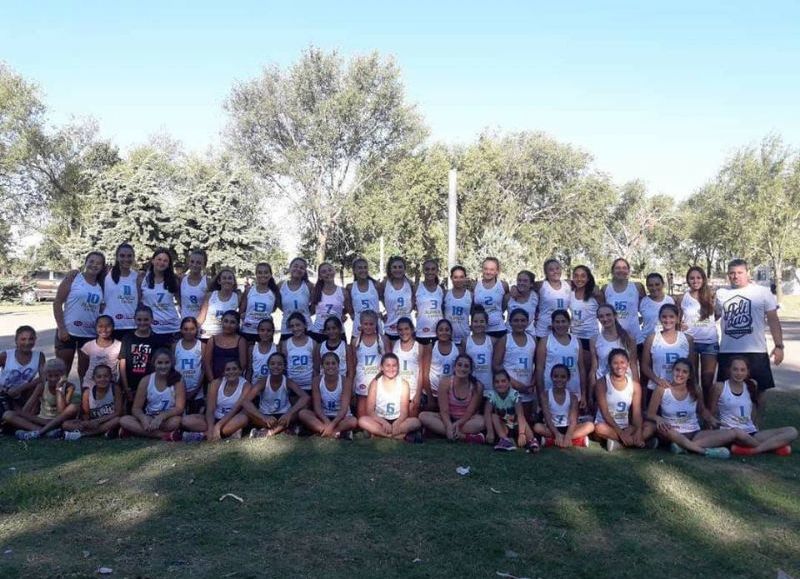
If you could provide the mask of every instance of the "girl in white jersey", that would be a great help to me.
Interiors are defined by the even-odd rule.
[[[625,258],[616,258],[612,265],[612,281],[603,288],[603,292],[606,303],[610,304],[616,310],[619,322],[629,335],[637,339],[640,331],[639,316],[639,302],[645,295],[645,290],[640,282],[630,282],[630,265]]]
[[[595,382],[594,387],[596,405],[595,432],[598,437],[606,440],[606,449],[610,452],[615,450],[620,446],[631,448],[642,448],[646,445],[642,430],[643,426],[641,397],[642,391],[640,384],[631,377],[629,356],[626,350],[614,347],[607,356],[607,366],[610,370]]]
[[[66,437],[74,440],[83,436],[95,436],[105,434],[110,437],[110,433],[117,433],[124,410],[124,397],[120,383],[112,379],[112,369],[103,363],[94,367],[91,379],[91,387],[83,388],[82,392],[81,409],[79,418],[63,422],[63,428],[67,434]]]
[[[256,438],[273,436],[290,428],[295,421],[302,409],[306,408],[309,402],[309,394],[302,389],[286,376],[286,358],[283,353],[278,352],[271,355],[268,361],[269,371],[268,379],[260,381],[251,388],[249,396],[243,403],[243,409],[253,427],[250,436]],[[291,399],[295,400],[293,405]]]
[[[658,385],[666,388],[672,379],[672,368],[675,361],[680,358],[687,358],[691,359],[693,350],[693,339],[679,329],[679,311],[676,305],[666,304],[660,308],[659,315],[661,330],[650,335],[645,341],[643,351],[641,368],[642,374],[648,381],[647,389],[651,391]]]
[[[628,353],[629,371],[634,381],[640,382],[639,362],[637,356],[637,349],[635,338],[631,337],[618,322],[616,310],[610,304],[601,304],[597,310],[597,316],[601,329],[600,333],[590,341],[591,364],[589,375],[589,384],[593,384],[597,380],[609,373],[608,358],[611,351],[615,349],[623,349]]]
[[[158,438],[169,441],[180,440],[181,417],[185,407],[185,389],[180,375],[174,368],[172,355],[169,350],[163,348],[156,351],[153,357],[154,372],[143,377],[138,384],[132,407],[132,414],[120,419],[120,437],[132,435],[149,438]]]
[[[347,377],[352,379],[354,370],[354,362],[351,356],[351,352],[347,345],[345,338],[344,329],[341,321],[338,318],[332,317],[326,320],[324,324],[323,331],[326,338],[323,342],[314,345],[314,375],[321,375],[321,362],[324,355],[330,352],[336,353],[340,363],[340,367],[339,372],[342,377]]]
[[[674,304],[674,299],[670,296],[665,294],[664,288],[665,284],[662,275],[656,272],[648,274],[646,279],[647,295],[641,299],[639,306],[639,313],[641,320],[641,327],[637,341],[637,345],[642,345],[648,336],[656,332],[661,330],[659,315],[661,307],[666,304]]]
[[[203,356],[206,345],[198,339],[199,325],[196,319],[192,317],[187,317],[182,320],[180,329],[181,339],[175,343],[173,352],[175,359],[176,370],[181,374],[186,393],[186,414],[203,414],[205,406],[204,388],[206,376],[203,361]]]
[[[506,310],[509,312],[515,309],[523,309],[528,313],[529,319],[529,323],[527,331],[531,336],[535,336],[536,314],[538,307],[539,298],[538,293],[534,290],[535,282],[535,276],[531,271],[524,270],[517,273],[516,284],[506,296]],[[508,331],[511,331],[510,320],[507,324]]]
[[[443,310],[444,292],[440,285],[438,261],[429,258],[422,264],[424,280],[415,287],[414,298],[417,315],[417,340],[423,345],[428,345],[434,342],[436,338],[436,325],[444,316]]]
[[[386,349],[382,339],[378,334],[378,327],[379,317],[376,311],[370,310],[365,310],[360,313],[360,321],[361,331],[355,343],[350,346],[350,358],[355,366],[353,386],[353,395],[356,399],[356,416],[363,416],[366,412],[366,402],[369,385],[378,373],[380,360]]]
[[[374,436],[402,440],[409,434],[418,431],[421,427],[421,423],[418,418],[409,416],[409,386],[406,380],[400,378],[398,359],[395,354],[386,353],[381,360],[381,372],[370,384],[367,400],[367,413],[359,418],[358,426]]]
[[[489,321],[487,332],[492,338],[500,338],[506,335],[507,331],[504,321],[504,309],[505,297],[510,291],[507,283],[499,279],[501,268],[499,259],[492,257],[486,257],[482,263],[482,275],[475,285],[473,292],[473,300],[476,305],[481,305],[487,313]]]
[[[682,328],[694,341],[695,356],[692,360],[700,370],[701,386],[707,401],[713,386],[717,367],[717,356],[719,352],[719,345],[716,321],[715,307],[716,297],[714,289],[709,285],[705,271],[701,267],[693,266],[688,269],[686,276],[687,291],[681,296],[677,296],[677,305],[681,308]]]
[[[240,300],[235,274],[231,268],[222,268],[211,283],[210,290],[204,301],[197,319],[201,326],[201,339],[205,340],[222,332],[222,318],[225,312],[232,311],[239,312]]]
[[[590,269],[584,265],[577,265],[572,272],[572,289],[570,297],[570,311],[572,318],[571,332],[580,342],[585,371],[587,372],[586,383],[591,385],[594,381],[594,377],[590,372],[592,365],[593,357],[591,353],[591,340],[599,334],[600,328],[597,318],[597,310],[600,304],[604,302],[603,296],[597,287],[595,279]]]
[[[208,277],[204,272],[207,262],[207,253],[202,249],[194,249],[189,254],[187,258],[188,272],[183,275],[180,284],[180,312],[181,318],[190,317],[198,318],[202,306],[205,301],[208,290],[211,283]]]
[[[209,386],[206,404],[205,420],[199,415],[189,415],[184,417],[183,424],[184,428],[189,431],[202,433],[201,427],[205,426],[205,438],[210,441],[218,440],[229,437],[240,438],[242,429],[247,426],[250,421],[244,407],[246,403],[251,397],[252,386],[242,375],[243,369],[238,360],[230,360],[225,364],[223,377],[213,381]],[[185,436],[184,440],[197,440],[199,436]]]
[[[483,387],[484,396],[488,397],[493,390],[493,373],[492,369],[494,354],[494,339],[485,332],[488,325],[488,317],[484,309],[480,306],[474,306],[471,317],[471,326],[472,332],[461,345],[461,351],[469,355],[473,362],[473,375]]]
[[[269,367],[268,363],[269,359],[278,349],[274,341],[275,325],[271,318],[265,318],[259,322],[257,329],[258,341],[252,347],[250,351],[250,360],[248,366],[248,381],[255,387],[258,383],[267,379],[269,375]]]
[[[460,346],[470,334],[470,311],[473,303],[472,293],[467,287],[467,276],[466,269],[459,264],[451,268],[450,275],[452,288],[446,291],[444,298],[444,317],[450,321],[453,328],[453,341]]]
[[[425,362],[424,357],[425,353],[424,349],[415,338],[415,332],[413,323],[409,317],[402,317],[397,321],[396,326],[399,338],[395,341],[387,340],[387,351],[391,350],[398,358],[399,370],[399,376],[408,382],[410,391],[409,410],[409,415],[415,417],[419,415],[422,402],[422,396],[425,386],[425,378],[426,374],[424,366]]]
[[[114,323],[114,338],[121,341],[125,335],[133,332],[135,328],[134,316],[138,303],[138,272],[132,270],[135,256],[133,247],[128,243],[122,243],[117,248],[115,254],[115,262],[110,271],[104,276],[103,285],[103,304],[101,308],[102,313],[111,317]]]
[[[562,364],[555,364],[550,371],[550,380],[553,385],[544,396],[546,403],[542,405],[540,416],[541,420],[535,424],[533,428],[534,432],[543,438],[543,447],[550,447],[567,448],[572,446],[579,447],[588,447],[588,435],[594,431],[594,424],[588,421],[580,423],[578,420],[580,401],[577,396],[570,392],[567,387],[571,374],[570,368]]]
[[[314,314],[314,320],[308,333],[318,343],[326,339],[324,328],[325,321],[331,317],[338,318],[340,322],[344,322],[344,290],[335,283],[335,269],[331,263],[321,263],[318,269],[318,277],[311,295],[310,306]]]
[[[287,362],[287,376],[305,391],[310,391],[313,377],[314,341],[307,335],[304,315],[300,312],[294,312],[289,316],[288,327],[292,333],[290,338],[282,342],[280,351],[285,355]]]
[[[385,335],[389,340],[395,341],[399,338],[396,326],[399,319],[405,317],[412,319],[412,312],[414,308],[413,297],[413,287],[406,275],[406,264],[404,258],[397,256],[393,256],[388,260],[386,277],[382,283],[380,293],[386,313],[385,322]]]
[[[82,272],[66,277],[59,286],[53,304],[54,317],[57,327],[55,343],[55,355],[64,362],[67,374],[70,372],[76,351],[95,336],[95,323],[100,311],[103,294],[101,277],[105,269],[105,258],[102,253],[94,251],[87,255]]]
[[[311,320],[310,302],[312,287],[308,279],[306,260],[300,257],[295,257],[289,264],[289,279],[282,281],[279,285],[280,301],[282,314],[281,341],[287,340],[292,334],[288,327],[288,318],[295,312],[299,312],[304,317],[306,326],[310,326]]]
[[[584,371],[580,345],[576,338],[570,334],[570,320],[568,310],[555,310],[551,316],[551,330],[548,336],[537,343],[536,360],[536,384],[540,394],[540,403],[544,408],[546,391],[552,389],[553,383],[550,377],[553,367],[558,364],[568,367],[570,375],[567,389],[579,399],[581,413],[587,412],[591,405]]]
[[[180,319],[176,303],[180,290],[180,281],[174,273],[172,255],[168,250],[161,248],[155,250],[146,272],[140,277],[139,288],[140,293],[139,298],[140,303],[150,307],[153,313],[153,332],[158,339],[159,345],[170,346],[177,339],[180,325]]]
[[[541,282],[537,282],[535,286],[539,299],[538,312],[536,321],[535,334],[538,340],[546,337],[549,333],[552,313],[557,310],[564,310],[570,308],[571,288],[568,282],[561,280],[562,272],[562,266],[558,260],[552,258],[545,261],[543,268],[546,278]]]
[[[455,360],[459,353],[458,349],[452,340],[452,327],[447,319],[441,319],[436,326],[436,341],[429,345],[423,347],[423,355],[426,363],[424,375],[427,379],[425,391],[427,398],[425,406],[430,410],[436,410],[438,406],[438,391],[440,382],[444,377],[451,376],[453,372]]]
[[[328,352],[322,358],[322,375],[315,377],[312,387],[312,408],[300,410],[299,419],[313,432],[323,437],[341,438],[352,439],[352,431],[358,426],[358,422],[349,409],[352,395],[352,379],[342,377],[338,370],[340,361],[337,354],[333,352]]]
[[[352,264],[354,281],[346,286],[345,295],[345,311],[353,320],[351,344],[355,344],[360,334],[361,318],[362,312],[367,311],[380,312],[380,302],[379,283],[369,275],[368,262],[363,258],[357,258]],[[379,325],[378,334],[382,329]]]
[[[787,456],[791,454],[791,443],[799,436],[795,427],[786,427],[764,430],[759,430],[757,426],[758,394],[758,386],[750,377],[747,358],[735,356],[731,360],[729,379],[722,383],[717,383],[710,397],[709,411],[719,419],[721,429],[739,429],[750,435],[756,442],[756,446],[732,445],[731,452],[738,455],[753,455],[771,451],[780,456]]]
[[[37,335],[34,328],[26,325],[18,327],[15,333],[15,348],[0,352],[0,366],[2,370],[0,374],[0,414],[5,410],[15,408],[21,408],[25,401],[38,383],[40,375],[45,363],[45,357],[43,353],[35,349]]]
[[[520,309],[511,310],[509,315],[512,331],[496,341],[493,354],[493,367],[494,371],[504,370],[509,374],[513,388],[518,392],[527,418],[532,419],[533,403],[536,397],[534,382],[534,372],[536,345],[535,339],[526,332],[529,322],[527,311]]]
[[[686,358],[680,358],[674,363],[672,381],[666,386],[659,384],[650,401],[647,412],[648,421],[644,428],[644,437],[648,438],[655,433],[662,439],[669,442],[671,451],[678,454],[688,451],[712,458],[730,458],[730,452],[725,446],[735,442],[748,446],[755,446],[755,442],[750,436],[740,429],[716,430],[701,430],[698,415],[702,409],[702,395],[694,385],[693,372],[690,361]]]
[[[262,320],[271,318],[276,308],[280,307],[280,292],[274,279],[271,264],[264,262],[260,262],[255,267],[256,285],[248,286],[242,294],[239,309],[243,316],[241,332],[249,344],[253,344],[259,340],[258,327]]]

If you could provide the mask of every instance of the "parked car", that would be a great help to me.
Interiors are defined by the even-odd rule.
[[[22,294],[22,299],[23,303],[28,304],[35,302],[49,300],[54,300],[59,286],[65,277],[67,273],[48,270],[39,270],[31,274],[26,280],[31,284],[31,288],[26,291]]]

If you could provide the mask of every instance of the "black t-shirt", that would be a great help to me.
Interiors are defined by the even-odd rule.
[[[120,359],[124,359],[126,363],[126,375],[129,389],[135,392],[141,378],[154,371],[152,362],[153,354],[157,348],[158,340],[156,336],[152,333],[147,337],[139,337],[134,333],[126,335],[123,339],[120,354]]]

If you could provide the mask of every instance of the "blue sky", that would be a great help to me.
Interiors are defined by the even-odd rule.
[[[641,177],[653,192],[683,197],[711,177],[733,149],[757,141],[768,132],[779,132],[791,144],[800,146],[800,25],[800,2],[475,2],[310,2],[292,6],[287,2],[190,2],[8,1],[0,13],[0,58],[41,87],[54,122],[91,114],[99,121],[102,133],[124,147],[146,141],[150,134],[165,131],[197,150],[217,143],[226,118],[221,106],[235,81],[255,77],[265,63],[288,65],[310,44],[351,54],[375,51],[393,55],[401,67],[409,99],[417,104],[431,130],[431,139],[454,143],[470,141],[485,128],[504,130],[541,130],[593,153],[597,166],[618,181]]]

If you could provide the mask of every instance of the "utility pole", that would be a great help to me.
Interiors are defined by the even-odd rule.
[[[449,174],[448,214],[448,270],[456,265],[456,231],[457,209],[457,173],[456,169],[450,169]]]

